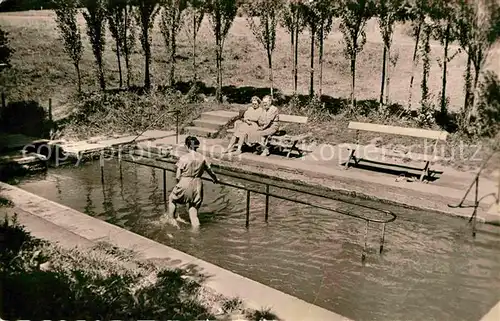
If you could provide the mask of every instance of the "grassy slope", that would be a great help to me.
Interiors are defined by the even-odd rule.
[[[54,20],[54,14],[50,11],[30,11],[15,13],[5,13],[0,15],[0,23],[12,36],[12,47],[16,49],[13,61],[14,68],[2,75],[0,89],[8,91],[10,99],[31,98],[46,102],[50,97],[55,101],[55,107],[65,104],[68,93],[75,89],[75,75],[73,67],[63,51]],[[224,85],[268,87],[266,58],[263,50],[248,28],[245,19],[240,17],[233,24],[225,46]],[[357,94],[360,99],[377,99],[379,94],[382,47],[381,40],[376,21],[372,20],[367,27],[367,42],[364,50],[359,57],[357,77]],[[324,93],[331,96],[348,98],[350,91],[349,61],[345,59],[342,53],[342,36],[336,23],[325,45],[324,86]],[[414,43],[411,37],[406,36],[407,26],[398,26],[395,33],[394,50],[400,54],[396,68],[392,73],[390,93],[393,100],[404,104],[408,99],[408,86],[412,68],[411,60]],[[288,34],[281,27],[277,33],[277,42],[275,54],[275,82],[278,88],[289,94],[292,89],[292,80],[290,76],[290,46]],[[201,80],[210,85],[215,85],[214,41],[207,18],[200,31],[198,48]],[[449,64],[449,76],[448,89],[451,109],[457,109],[462,103],[463,74],[465,59],[464,54],[460,54]],[[153,82],[157,84],[166,83],[168,69],[165,50],[159,28],[155,27],[153,38],[153,49],[154,61],[152,67]],[[309,75],[309,41],[307,31],[301,36],[299,64],[299,92],[308,93]],[[178,80],[189,80],[192,73],[190,54],[191,45],[183,31],[179,40],[179,60],[177,70]],[[82,63],[83,82],[85,90],[93,90],[97,87],[93,66],[93,58],[87,38],[84,34],[85,52]],[[118,84],[117,66],[115,56],[112,50],[113,44],[108,31],[108,41],[105,57],[107,82],[111,88]],[[437,96],[440,90],[441,72],[436,59],[442,55],[442,47],[434,42],[430,83],[431,92]],[[134,73],[134,84],[142,85],[143,63],[138,46],[132,62]],[[416,73],[413,97],[414,104],[418,103],[420,92],[421,64]],[[80,22],[84,33],[84,21],[80,16]],[[451,53],[458,48],[454,46]]]

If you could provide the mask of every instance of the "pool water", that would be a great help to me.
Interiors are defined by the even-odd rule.
[[[21,188],[147,237],[352,319],[357,320],[480,320],[500,298],[500,227],[479,224],[476,239],[472,237],[466,220],[433,213],[399,208],[367,201],[362,203],[395,212],[399,218],[386,226],[384,254],[378,255],[381,225],[370,223],[366,264],[361,264],[361,257],[365,222],[332,212],[271,198],[268,224],[264,219],[264,196],[253,195],[251,201],[250,229],[245,229],[245,191],[205,182],[205,200],[200,212],[201,229],[196,235],[186,225],[180,230],[156,224],[164,211],[162,171],[143,166],[124,163],[122,181],[116,162],[106,161],[105,182],[101,184],[100,170],[98,162],[81,166],[50,169],[48,173],[25,178],[18,184]],[[317,199],[322,205],[357,211],[356,206],[328,200]],[[167,173],[167,193],[173,188],[173,173]],[[179,212],[188,220],[186,210],[182,207]],[[315,200],[307,195],[308,201]]]

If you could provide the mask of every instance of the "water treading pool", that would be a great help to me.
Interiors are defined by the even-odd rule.
[[[478,321],[500,298],[500,227],[479,224],[477,237],[473,240],[466,220],[443,215],[399,208],[367,201],[362,203],[397,213],[399,219],[386,225],[384,254],[379,255],[380,224],[371,224],[368,242],[368,253],[365,265],[361,264],[361,256],[365,223],[355,218],[271,198],[268,224],[264,219],[264,195],[253,195],[251,201],[250,229],[245,229],[245,191],[205,182],[205,200],[200,212],[201,231],[194,235],[187,226],[179,231],[172,227],[155,224],[164,211],[162,171],[124,162],[121,181],[117,162],[107,161],[105,167],[105,184],[101,185],[99,162],[90,163],[83,166],[50,169],[48,173],[26,178],[19,184],[21,188],[137,233],[352,319],[357,320],[465,320]],[[327,207],[355,210],[352,205],[318,198]],[[167,193],[173,188],[174,176],[168,171]],[[188,215],[182,207],[180,215]]]

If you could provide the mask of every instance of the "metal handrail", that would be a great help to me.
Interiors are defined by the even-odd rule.
[[[487,197],[492,196],[496,196],[496,203],[499,204],[500,202],[500,183],[499,181],[498,194],[492,193],[485,195],[480,198],[478,194],[479,192],[479,181],[481,173],[484,169],[490,160],[498,151],[494,150],[486,159],[482,164],[479,169],[474,179],[471,183],[464,195],[459,204],[455,205],[448,204],[448,207],[453,208],[474,208],[472,215],[469,219],[468,223],[472,223],[472,235],[474,238],[476,234],[477,212],[478,208],[481,201]],[[468,195],[475,185],[475,195],[474,202],[472,206],[463,206],[463,202],[464,203]]]
[[[370,222],[382,224],[382,231],[380,237],[380,242],[379,253],[383,252],[385,237],[385,230],[386,224],[395,221],[397,217],[395,214],[389,211],[334,198],[330,196],[321,195],[321,194],[278,185],[268,182],[264,182],[249,178],[244,178],[246,181],[266,186],[265,192],[251,187],[236,185],[228,182],[218,181],[222,185],[246,191],[246,227],[249,228],[250,208],[250,192],[252,192],[266,196],[265,217],[265,221],[268,222],[269,197],[272,197],[305,205],[320,209],[334,212],[365,221],[365,225],[364,242],[362,256],[362,263],[366,259],[368,226]],[[365,208],[390,216],[390,218],[383,220],[368,218],[338,209],[333,209],[328,207],[307,202],[268,192],[270,186],[287,190],[293,192],[325,198],[331,200],[338,201]],[[176,164],[174,160],[164,157],[155,158],[145,157],[150,161],[138,161],[133,158],[134,154],[137,156],[144,156],[129,152],[125,156],[120,153],[118,158],[120,165],[120,179],[122,179],[122,170],[121,161],[133,163],[163,170],[163,190],[164,202],[166,203],[167,199],[166,192],[166,171],[175,172],[175,169],[164,166],[156,165],[156,161],[172,165]],[[259,173],[251,173],[253,174],[243,173],[246,175],[250,175],[286,182],[284,179]],[[217,170],[214,171],[221,175],[239,179],[243,179],[242,177],[229,173],[222,173]],[[311,188],[318,189],[318,186],[309,185],[298,181],[298,185]],[[101,158],[101,178],[104,185],[104,171],[103,169],[104,163]],[[220,169],[225,170],[220,164],[214,164],[213,167]],[[231,168],[232,171],[238,172],[238,169]],[[211,180],[206,177],[202,177],[203,180]],[[326,191],[332,192],[330,189]]]
[[[391,216],[391,217],[385,220],[374,219],[368,218],[344,211],[343,210],[320,207],[317,205],[305,202],[291,199],[287,199],[283,196],[271,195],[270,196],[303,204],[324,209],[370,222],[383,224],[392,222],[396,220],[397,216],[390,211],[380,209],[369,206],[343,200],[329,196],[322,195],[311,191],[306,191],[282,186],[268,182],[264,183],[261,181],[249,178],[244,178],[246,181],[257,184],[270,186],[287,190],[293,192],[304,194],[312,196],[320,197],[353,205],[368,209]],[[260,173],[253,173],[251,175],[276,181],[287,182],[284,179]],[[320,189],[320,187],[307,184],[303,182],[294,182],[294,185],[302,184],[302,187],[314,189]],[[156,160],[171,164],[175,164],[175,161],[164,157]],[[228,173],[219,173],[218,174],[238,179],[242,179],[242,177]],[[212,168],[218,168],[223,170],[227,170],[219,164],[212,164]],[[245,173],[237,168],[231,168],[230,170],[234,172],[243,172],[243,174],[248,175],[250,174]],[[266,193],[261,191],[252,189],[251,191],[259,194],[266,195]],[[241,189],[250,189],[247,187],[236,186],[232,185],[231,187],[235,187]],[[151,166],[161,169],[165,169],[170,171],[174,171],[158,166]],[[332,190],[325,189],[326,192],[332,192]]]

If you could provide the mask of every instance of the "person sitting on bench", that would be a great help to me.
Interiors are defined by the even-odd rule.
[[[279,130],[279,109],[272,104],[271,96],[265,96],[262,101],[264,112],[261,119],[259,121],[259,129],[256,133],[258,137],[258,142],[263,148],[262,156],[269,156],[269,149],[267,145],[268,138]]]
[[[259,130],[259,126],[258,122],[264,112],[263,108],[261,106],[261,100],[257,96],[253,96],[251,100],[251,105],[246,111],[243,116],[242,120],[237,120],[234,125],[234,131],[233,135],[230,140],[229,145],[223,153],[227,153],[231,152],[236,142],[238,142],[237,153],[241,153],[243,145],[247,140],[248,135]]]

